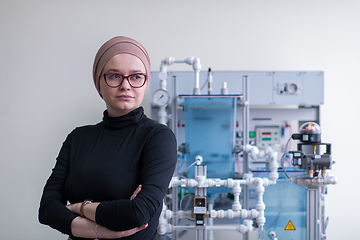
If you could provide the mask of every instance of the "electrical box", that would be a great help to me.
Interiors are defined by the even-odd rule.
[[[214,71],[212,75],[213,80],[212,84],[213,94],[221,94],[222,83],[226,81],[229,94],[238,94],[243,92],[242,80],[244,76],[248,76],[249,80],[249,86],[250,106],[283,105],[306,106],[317,106],[324,103],[324,73],[321,71],[310,71],[306,72],[292,71],[277,71],[273,72],[267,71]],[[194,71],[173,71],[168,73],[167,82],[167,88],[171,102],[173,98],[174,79],[176,79],[176,91],[179,95],[192,93],[194,86]],[[150,92],[153,93],[159,88],[159,71],[153,71],[151,75],[150,88]],[[207,94],[207,82],[208,73],[204,71],[199,72],[200,82],[201,94]]]
[[[256,146],[259,148],[263,149],[270,146],[274,146],[275,144],[279,144],[280,136],[280,127],[278,126],[256,126],[255,131]]]

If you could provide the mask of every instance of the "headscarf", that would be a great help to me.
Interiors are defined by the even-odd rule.
[[[146,75],[147,73],[149,81],[151,73],[151,68],[150,59],[148,54],[146,50],[140,43],[133,39],[123,36],[119,36],[112,38],[103,44],[98,51],[96,55],[94,60],[93,71],[93,77],[95,86],[100,94],[100,76],[103,69],[107,62],[114,56],[118,54],[125,53],[133,55],[137,57],[142,61],[144,65],[146,70]]]

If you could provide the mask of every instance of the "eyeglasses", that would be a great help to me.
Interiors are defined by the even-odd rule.
[[[143,73],[129,74],[131,75],[126,76],[116,73],[106,73],[101,76],[103,76],[105,81],[108,86],[114,88],[118,87],[123,83],[124,79],[126,79],[132,88],[138,88],[143,87],[147,79],[147,75]]]

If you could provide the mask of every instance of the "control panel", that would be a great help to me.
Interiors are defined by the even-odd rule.
[[[259,148],[263,149],[276,144],[279,144],[280,136],[280,126],[256,126],[255,130],[256,142],[256,146]]]

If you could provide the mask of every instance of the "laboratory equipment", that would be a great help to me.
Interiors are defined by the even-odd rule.
[[[331,151],[331,144],[325,143],[321,143],[321,132],[320,127],[317,123],[311,122],[307,122],[302,125],[300,129],[300,134],[293,134],[291,138],[300,140],[300,143],[298,143],[298,150],[289,152],[293,155],[293,165],[297,166],[301,169],[308,170],[309,177],[313,179],[314,171],[317,175],[321,169],[321,174],[325,174],[327,169],[331,169],[332,164]],[[315,151],[321,146],[326,146],[326,152],[322,154],[319,154]]]
[[[153,94],[151,114],[152,118],[170,126],[176,135],[179,146],[178,163],[159,222],[159,239],[220,239],[215,235],[219,231],[226,231],[227,239],[325,239],[326,224],[324,200],[327,185],[336,183],[336,179],[323,170],[332,168],[331,145],[321,143],[319,122],[320,106],[323,102],[323,72],[319,71],[304,72],[300,71],[284,72],[252,71],[201,71],[200,59],[194,57],[178,60],[171,57],[161,60],[160,72],[153,72],[150,90]],[[192,66],[194,71],[174,71],[168,72],[167,67],[176,63],[185,63]],[[296,140],[300,140],[296,151],[291,143]],[[325,152],[319,153],[322,147],[326,147]],[[292,134],[298,130],[300,125],[300,134]]]
[[[153,97],[153,102],[158,105],[160,106],[168,104],[170,99],[169,93],[164,89],[158,89],[158,90],[154,92]]]

